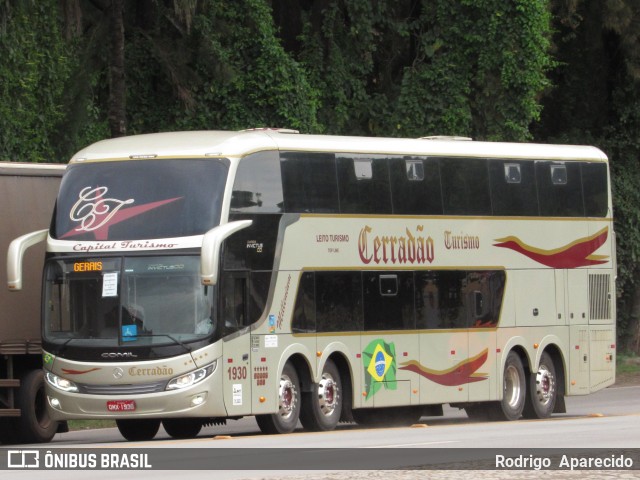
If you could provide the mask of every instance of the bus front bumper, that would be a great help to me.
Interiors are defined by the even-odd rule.
[[[182,389],[166,390],[154,393],[140,393],[132,395],[107,394],[92,394],[65,392],[45,382],[45,388],[49,413],[52,419],[58,421],[77,419],[116,419],[137,418],[226,417],[227,413],[224,404],[222,387],[221,369],[216,369],[212,374],[201,382]]]

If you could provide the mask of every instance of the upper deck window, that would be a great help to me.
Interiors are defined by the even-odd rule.
[[[281,169],[286,211],[300,213],[337,213],[339,209],[339,204],[337,187],[335,154],[296,152],[283,152],[281,156]]]
[[[441,173],[444,213],[448,215],[491,215],[491,206],[488,177],[487,161],[483,159],[469,158],[451,158],[441,161]]]
[[[536,163],[536,170],[540,215],[545,216],[576,217],[584,216],[584,211],[582,193],[581,166],[579,162],[572,162],[560,163],[540,161]]]
[[[368,155],[350,154],[336,154],[339,200],[341,213],[354,214],[387,214],[392,212],[388,167],[388,159],[383,156],[374,158]]]
[[[281,213],[284,209],[282,184],[278,154],[274,151],[268,151],[251,154],[241,160],[237,171],[232,193],[231,210],[237,213]]]
[[[63,178],[57,202],[51,233],[54,238],[77,241],[134,240],[179,237],[203,234],[220,223],[221,206],[228,169],[228,162],[215,159],[175,159],[107,162],[76,164],[70,166]]]

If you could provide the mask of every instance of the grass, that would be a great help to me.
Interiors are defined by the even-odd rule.
[[[69,420],[68,424],[70,431],[85,430],[91,429],[110,428],[115,427],[116,425],[114,420]]]
[[[640,374],[640,357],[630,354],[620,353],[617,357],[617,373],[636,374]]]

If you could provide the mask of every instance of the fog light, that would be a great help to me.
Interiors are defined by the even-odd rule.
[[[198,406],[204,403],[207,393],[205,392],[193,396],[191,402],[192,406]]]
[[[54,408],[56,409],[60,409],[61,407],[60,401],[56,398],[52,397],[48,397],[49,404]]]

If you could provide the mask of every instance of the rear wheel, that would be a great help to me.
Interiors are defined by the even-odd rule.
[[[201,430],[204,422],[199,418],[173,418],[171,419],[163,419],[162,424],[164,429],[171,437],[181,439],[192,438],[196,437]]]
[[[266,434],[289,433],[296,428],[300,414],[301,400],[300,387],[297,373],[292,364],[286,363],[281,374],[278,392],[278,412],[273,414],[256,415],[256,420],[261,431]]]
[[[300,420],[302,424],[307,430],[316,431],[326,431],[333,430],[337,425],[340,419],[343,405],[342,398],[342,388],[340,375],[338,370],[333,361],[328,360],[324,367],[320,381],[316,384],[312,384],[312,391],[303,395],[302,408],[300,415]]]
[[[123,437],[130,441],[146,441],[154,438],[159,429],[161,421],[154,419],[118,419],[116,422],[117,427]]]
[[[18,435],[18,441],[25,443],[38,443],[49,442],[58,430],[58,422],[52,420],[47,410],[47,402],[44,384],[44,372],[39,369],[30,371],[21,379],[21,384],[17,393],[17,404],[21,411],[21,416],[15,419]]]
[[[554,363],[552,359],[548,353],[544,352],[541,356],[540,363],[537,372],[531,374],[529,381],[529,388],[524,413],[525,418],[546,418],[550,417],[554,410],[557,397],[557,380]]]
[[[508,354],[505,364],[503,376],[503,399],[495,405],[495,409],[491,418],[498,420],[518,420],[522,415],[526,398],[526,385],[524,369],[520,357],[513,351]]]

